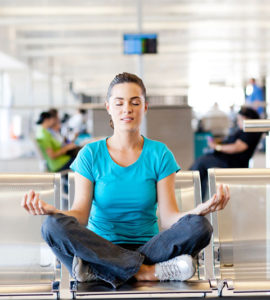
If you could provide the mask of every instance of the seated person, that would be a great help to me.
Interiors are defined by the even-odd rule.
[[[52,127],[50,129],[49,127],[49,132],[52,134],[54,138],[60,142],[62,146],[66,145],[67,144],[67,140],[61,133],[61,121],[57,118],[54,123]]]
[[[60,142],[54,138],[52,134],[49,132],[49,128],[53,127],[55,120],[49,112],[41,112],[38,122],[36,123],[40,125],[37,131],[36,139],[39,146],[47,163],[49,171],[56,172],[68,169],[70,165],[73,161],[75,157],[68,155],[68,151],[76,149],[77,147],[74,143],[70,143],[62,147],[61,142]]]
[[[68,121],[69,134],[69,138],[71,138],[71,136],[74,141],[81,135],[87,135],[88,140],[90,136],[87,132],[87,111],[83,109],[78,109],[78,110]]]
[[[212,233],[212,227],[204,216],[211,212],[223,209],[229,200],[229,189],[221,185],[218,189],[218,193],[206,202],[185,213],[179,211],[176,202],[174,188],[175,175],[180,169],[171,151],[163,143],[151,140],[141,135],[140,127],[148,107],[145,85],[135,74],[123,73],[115,76],[108,89],[106,107],[111,119],[111,124],[114,129],[112,136],[84,146],[71,166],[75,174],[75,195],[72,209],[68,211],[59,210],[41,199],[38,192],[31,191],[23,196],[22,205],[31,215],[49,215],[42,226],[42,235],[60,261],[66,266],[75,280],[85,282],[98,279],[106,282],[115,288],[120,286],[133,277],[139,281],[186,280],[193,276],[195,269],[192,259],[209,243]],[[157,205],[159,206],[161,224],[166,230],[159,233],[156,213]]]
[[[207,185],[207,175],[208,177],[207,169],[216,167],[221,168],[248,168],[249,160],[252,156],[255,150],[257,145],[260,141],[261,133],[255,132],[243,132],[243,121],[247,119],[259,119],[259,116],[257,112],[251,108],[246,107],[242,107],[238,113],[237,118],[237,122],[238,128],[230,135],[220,144],[217,144],[213,141],[209,141],[209,147],[214,150],[214,152],[200,156],[194,163],[189,170],[199,170],[201,179],[202,193],[203,199],[205,196]]]
[[[66,154],[71,156],[71,157],[75,158],[82,147],[78,145],[74,142],[76,141],[69,141],[66,137],[61,134],[61,122],[58,116],[52,115],[52,116],[54,120],[53,124],[49,130],[49,131],[52,135],[61,145],[61,147],[63,147],[72,142],[72,143],[76,144],[76,147],[70,150],[68,150]]]

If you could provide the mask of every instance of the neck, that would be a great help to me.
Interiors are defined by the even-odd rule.
[[[115,131],[111,138],[108,139],[108,143],[114,148],[120,149],[119,150],[140,148],[141,149],[143,145],[143,138],[140,133],[139,130],[138,132],[134,132],[130,133],[131,132],[126,133],[122,133],[120,134],[116,132]]]

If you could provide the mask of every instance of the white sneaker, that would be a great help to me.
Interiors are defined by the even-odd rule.
[[[194,259],[189,255],[181,255],[166,261],[155,264],[155,276],[161,281],[173,280],[176,281],[183,281],[187,280],[193,276],[196,270],[196,267]]]
[[[75,280],[79,282],[88,282],[97,280],[97,278],[92,272],[89,264],[85,263],[84,263],[82,259],[76,256],[74,256],[72,266],[72,275]]]

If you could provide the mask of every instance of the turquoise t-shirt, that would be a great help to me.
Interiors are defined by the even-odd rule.
[[[87,144],[79,153],[77,157],[71,166],[72,170],[80,174],[90,180],[94,185],[94,190],[92,206],[87,228],[106,239],[116,244],[123,243],[138,244],[146,242],[158,233],[158,226],[156,213],[157,205],[157,197],[156,186],[157,182],[180,169],[172,153],[165,144],[144,137],[144,142],[141,154],[137,161],[128,167],[123,167],[114,162],[110,156],[105,139],[92,143]]]

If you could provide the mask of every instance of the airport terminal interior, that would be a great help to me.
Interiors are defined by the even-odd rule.
[[[232,298],[266,299],[270,295],[270,105],[270,1],[265,0],[0,0],[0,299],[138,299]],[[172,161],[182,169],[175,174],[174,192],[179,211],[186,213],[210,204],[208,199],[224,199],[224,207],[215,206],[206,213],[202,209],[200,213],[213,229],[209,244],[192,257],[194,271],[187,280],[169,279],[154,281],[135,280],[135,276],[116,287],[100,270],[98,263],[79,258],[83,266],[93,270],[95,280],[80,280],[65,265],[42,238],[41,231],[46,215],[30,215],[22,204],[25,194],[32,190],[39,194],[41,199],[58,210],[74,209],[80,197],[79,187],[83,187],[83,175],[94,190],[94,215],[98,209],[98,178],[93,182],[73,164],[71,170],[70,165],[88,147],[105,144],[112,162],[117,165],[109,146],[115,135],[133,125],[133,111],[145,101],[149,104],[138,132],[143,141],[141,152],[134,164],[138,163],[149,140],[160,141],[173,153]],[[146,98],[139,96],[128,99],[107,97],[108,87],[115,76],[124,72],[134,74],[143,80],[146,90]],[[127,104],[131,117],[120,126],[116,121],[112,129],[105,101],[116,101],[124,110]],[[165,207],[160,205],[155,195],[155,215],[152,219],[160,233],[166,232],[159,220],[165,217]],[[137,212],[136,208],[125,221],[117,220],[117,225],[107,225],[107,235],[114,235],[114,228],[127,226]],[[167,268],[179,268],[180,272],[185,272],[172,259],[186,253],[181,250],[167,260],[155,262]],[[90,213],[89,224],[95,233],[104,232],[93,223],[94,218]],[[119,85],[131,86],[134,81],[125,81],[112,87],[110,97]],[[141,173],[135,174],[130,183],[136,185]],[[112,172],[106,161],[103,161],[105,172]],[[119,168],[128,169],[132,164],[117,164]],[[154,185],[155,193],[160,193],[157,179]],[[110,207],[114,213],[124,207],[113,207],[113,202]],[[97,152],[95,159],[102,159],[101,152]],[[135,82],[135,86],[142,92],[142,87]],[[230,200],[226,192],[226,186],[230,192]],[[112,199],[117,199],[119,189]],[[146,161],[144,169],[150,168]],[[90,163],[95,168],[94,158]],[[105,219],[112,221],[107,214]],[[117,181],[114,190],[119,186]]]

